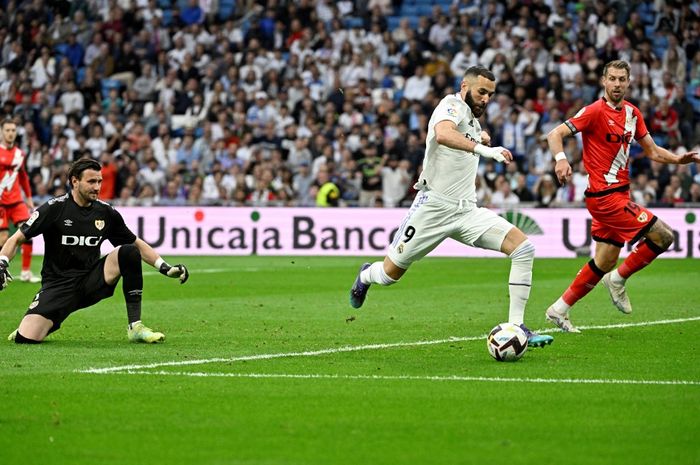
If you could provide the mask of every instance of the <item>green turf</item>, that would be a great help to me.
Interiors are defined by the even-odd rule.
[[[409,343],[481,336],[507,317],[508,260],[428,258],[415,265],[399,284],[389,288],[373,287],[362,310],[350,309],[347,292],[362,259],[306,257],[183,258],[193,275],[184,287],[151,271],[145,277],[144,323],[167,334],[166,344],[150,346],[129,344],[126,337],[122,294],[71,316],[60,330],[40,346],[20,346],[0,341],[0,463],[85,464],[472,464],[498,462],[514,464],[700,464],[700,385],[672,385],[492,382],[443,378],[458,377],[673,381],[700,382],[699,351],[700,321],[622,328],[590,329],[579,335],[556,333],[553,346],[531,350],[517,363],[497,363],[488,356],[484,340],[459,340],[427,345]],[[591,326],[700,317],[698,260],[659,260],[627,283],[635,312],[627,317],[614,310],[602,286],[577,305],[571,317],[576,325]],[[537,260],[526,322],[533,328],[547,328],[542,312],[563,291],[585,260]],[[14,329],[37,288],[16,282],[0,295],[0,333],[3,337]],[[78,372],[86,369],[157,363],[179,362],[175,365],[136,370],[147,374],[98,374]],[[333,350],[329,353],[232,361],[243,356]],[[406,345],[350,351],[345,347],[394,343]],[[182,363],[222,358],[213,363]],[[306,377],[247,377],[285,375]]]

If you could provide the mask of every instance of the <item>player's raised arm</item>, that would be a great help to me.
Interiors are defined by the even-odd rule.
[[[657,145],[649,133],[638,141],[644,152],[647,157],[654,161],[667,164],[687,164],[700,162],[700,153],[696,152],[688,152],[681,155],[677,155],[664,148]]]
[[[156,251],[147,243],[138,237],[134,243],[134,244],[139,250],[143,261],[144,261],[155,268],[162,274],[168,277],[179,279],[181,284],[183,284],[189,279],[189,272],[184,264],[171,265],[164,261]]]
[[[572,175],[572,170],[565,153],[563,143],[564,138],[571,134],[571,130],[567,125],[562,123],[547,134],[547,139],[549,148],[556,162],[555,165],[555,172],[558,179],[561,184],[564,184],[569,181]]]

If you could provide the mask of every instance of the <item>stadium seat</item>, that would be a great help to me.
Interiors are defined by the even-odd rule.
[[[227,20],[233,16],[236,10],[236,4],[235,0],[220,0],[218,10],[218,18],[223,21]]]
[[[344,23],[346,28],[364,28],[364,20],[360,17],[355,17],[349,16],[344,19]]]
[[[387,23],[388,31],[390,32],[398,28],[401,18],[400,16],[391,16],[387,17]]]
[[[68,47],[69,47],[67,43],[58,43],[60,44],[56,44],[54,48],[55,52],[59,57],[59,58],[67,55],[68,51]]]
[[[103,98],[108,98],[110,90],[115,89],[121,89],[122,85],[123,85],[121,81],[112,79],[101,79],[101,92]]]
[[[163,13],[162,20],[164,26],[167,27],[173,25],[173,11],[170,9],[163,9]]]
[[[416,17],[418,13],[418,6],[414,5],[411,5],[403,4],[400,11],[400,16],[405,17]]]
[[[417,5],[417,16],[423,16],[432,17],[433,7],[433,5],[429,4],[427,5]]]
[[[86,67],[82,66],[84,67],[77,68],[79,69],[76,72],[76,80],[79,86],[82,83],[85,77],[86,71]]]

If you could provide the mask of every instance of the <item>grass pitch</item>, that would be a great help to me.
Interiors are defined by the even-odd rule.
[[[167,334],[165,344],[150,346],[127,343],[126,316],[120,286],[114,298],[72,315],[60,330],[40,346],[22,346],[0,341],[0,463],[85,464],[474,464],[506,461],[511,464],[553,463],[580,464],[700,464],[700,375],[699,362],[700,310],[698,260],[659,260],[627,283],[635,313],[625,316],[614,310],[602,285],[576,306],[571,319],[585,331],[581,335],[556,333],[553,346],[529,350],[518,363],[497,363],[488,356],[483,335],[507,317],[509,259],[426,259],[416,264],[395,287],[372,287],[362,310],[351,309],[347,294],[362,258],[253,257],[183,258],[193,274],[184,287],[149,270],[145,277],[144,323]],[[585,260],[537,260],[526,322],[533,329],[546,328],[543,310],[561,294]],[[15,328],[38,287],[16,282],[0,294],[0,333],[3,337]]]

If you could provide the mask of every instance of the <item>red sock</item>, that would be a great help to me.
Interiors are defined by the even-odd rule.
[[[602,278],[605,273],[596,266],[592,258],[587,264],[583,266],[572,283],[562,296],[563,301],[570,306],[572,306],[579,300],[589,293],[597,284]]]
[[[644,268],[659,255],[664,251],[651,241],[645,240],[637,245],[618,268],[618,272],[620,276],[626,279],[636,272]]]
[[[30,270],[31,265],[32,251],[32,243],[26,242],[21,245],[22,261],[22,271]]]

